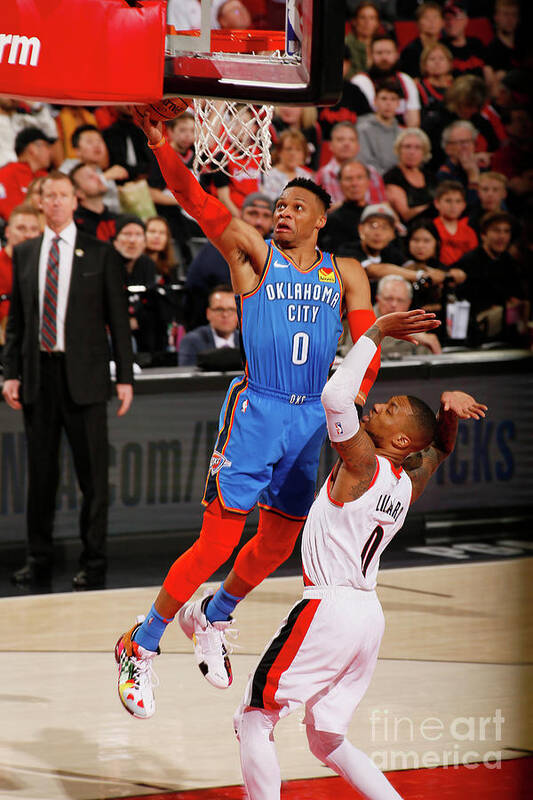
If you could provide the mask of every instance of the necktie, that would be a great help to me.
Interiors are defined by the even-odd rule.
[[[41,340],[44,351],[51,352],[55,346],[57,337],[56,326],[59,262],[59,243],[60,237],[56,236],[53,240],[50,249],[47,263],[47,267],[44,291],[41,333]]]

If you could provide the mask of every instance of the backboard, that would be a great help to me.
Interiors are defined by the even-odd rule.
[[[163,91],[165,96],[224,98],[259,103],[307,105],[327,105],[336,103],[342,90],[342,57],[343,53],[345,4],[343,0],[244,0],[243,4],[225,0],[202,0],[197,18],[192,20],[193,28],[183,28],[185,17],[181,0],[169,0],[168,7]],[[241,29],[223,27],[240,22]],[[238,16],[244,5],[246,14]]]

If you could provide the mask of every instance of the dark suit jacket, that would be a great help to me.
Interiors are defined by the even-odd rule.
[[[109,326],[117,368],[116,379],[118,383],[133,383],[131,339],[126,297],[123,285],[121,261],[114,248],[110,245],[78,231],[75,244],[65,323],[65,354],[67,381],[72,400],[80,405],[106,401],[110,394],[109,361],[111,357],[106,328]],[[42,236],[22,243],[14,248],[13,265],[13,287],[3,355],[4,379],[21,379],[22,403],[33,403],[38,392],[40,367],[38,270]]]
[[[205,325],[197,328],[186,334],[181,341],[179,348],[178,359],[179,366],[193,366],[197,365],[198,353],[205,351],[215,349],[215,341],[210,325]],[[236,343],[236,347],[240,348],[240,335],[237,330]]]

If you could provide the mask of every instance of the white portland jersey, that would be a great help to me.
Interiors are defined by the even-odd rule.
[[[377,467],[372,483],[363,495],[354,501],[340,503],[332,499],[330,493],[331,474],[322,487],[311,508],[303,531],[302,552],[304,575],[315,586],[346,586],[370,591],[375,588],[381,553],[403,525],[411,501],[412,487],[411,481],[404,469],[394,467],[386,457],[376,455]]]

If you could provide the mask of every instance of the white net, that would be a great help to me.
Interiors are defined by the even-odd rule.
[[[195,131],[195,155],[194,168],[196,172],[217,170],[231,176],[230,168],[232,164],[252,177],[259,171],[266,172],[271,168],[270,148],[271,144],[270,128],[273,112],[273,106],[256,106],[235,101],[202,99],[194,99]]]

